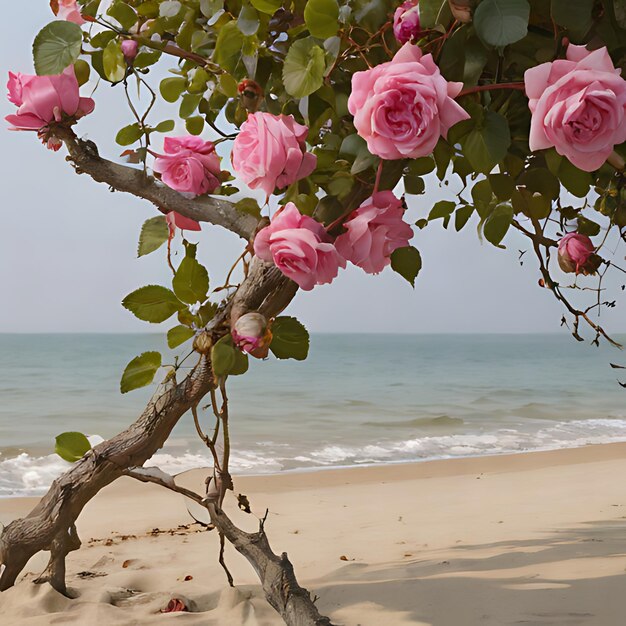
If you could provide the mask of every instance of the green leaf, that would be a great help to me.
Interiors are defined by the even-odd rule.
[[[252,6],[244,4],[242,7],[237,20],[237,25],[239,29],[244,35],[249,36],[256,34],[259,28],[260,24],[259,16],[256,10]]]
[[[128,30],[137,23],[137,15],[131,6],[125,2],[116,2],[109,7],[107,14],[115,19],[121,25],[123,29]]]
[[[74,69],[77,79],[79,86],[86,84],[89,80],[91,69],[90,65],[85,61],[79,58],[74,64]]]
[[[528,0],[481,0],[474,13],[473,23],[478,35],[486,44],[496,47],[502,47],[516,42],[527,36],[530,13],[530,6]]]
[[[450,217],[456,206],[454,202],[450,201],[442,200],[434,204],[428,216],[428,220],[431,221],[437,219],[442,218],[446,219]]]
[[[162,358],[161,353],[154,351],[144,353],[130,361],[126,367],[122,376],[120,384],[121,393],[126,393],[132,390],[146,386],[152,383],[156,374],[162,363]]]
[[[181,325],[177,325],[169,330],[167,334],[167,342],[170,349],[174,349],[188,340],[195,335],[195,331],[189,327]]]
[[[404,175],[403,179],[405,191],[407,194],[414,195],[418,195],[424,193],[425,189],[425,183],[422,177],[418,176]]]
[[[549,170],[558,177],[563,186],[571,193],[578,198],[582,198],[586,197],[593,182],[593,176],[588,172],[582,171],[572,164],[568,159],[561,156],[553,149],[544,153]]]
[[[158,249],[162,244],[166,242],[169,236],[169,230],[165,216],[156,216],[145,221],[142,227],[139,239],[138,252],[138,258],[146,255]]]
[[[249,360],[248,355],[237,349],[235,349],[235,362],[232,368],[231,367],[230,375],[243,375],[248,371],[249,367]]]
[[[156,125],[153,130],[157,132],[164,133],[171,132],[175,127],[175,120],[164,120]]]
[[[259,218],[261,217],[261,209],[258,203],[255,199],[251,198],[245,198],[235,203],[235,208],[239,211],[253,216]]]
[[[106,78],[113,83],[117,83],[124,79],[127,69],[127,65],[118,40],[111,40],[107,45],[103,53],[103,67]]]
[[[195,246],[188,244],[185,258],[180,264],[173,279],[172,284],[174,292],[178,299],[188,304],[193,304],[206,300],[209,287],[209,277],[206,268],[197,261],[195,257]]]
[[[419,9],[420,23],[422,28],[432,28],[436,25],[438,16],[445,2],[447,5],[447,0],[421,0],[419,3]]]
[[[281,0],[251,0],[252,6],[261,12],[269,15],[273,15],[282,4]]]
[[[172,291],[164,287],[155,285],[149,285],[136,290],[124,298],[122,305],[140,319],[152,323],[159,323],[165,321],[184,306]]]
[[[288,51],[284,63],[282,76],[286,91],[291,95],[297,98],[302,98],[311,94],[322,86],[325,67],[325,59],[324,50],[309,38],[296,40]]]
[[[118,144],[122,146],[127,146],[132,144],[139,140],[143,135],[143,130],[138,123],[133,123],[120,129],[117,134],[115,139]]]
[[[225,335],[211,348],[211,359],[213,371],[216,376],[221,377],[229,375],[237,363],[237,354],[238,350],[232,345],[232,339],[230,335]]]
[[[458,208],[455,213],[455,228],[458,233],[467,223],[474,211],[474,207],[470,205],[465,205]]]
[[[601,230],[600,225],[593,221],[583,216],[579,216],[577,219],[577,232],[583,235],[591,236],[595,236],[599,234]]]
[[[411,246],[396,249],[391,255],[391,265],[392,269],[404,278],[414,287],[416,278],[422,266],[421,256],[418,250]]]
[[[35,70],[38,75],[50,75],[59,74],[67,67],[77,60],[81,52],[82,36],[82,30],[77,24],[62,20],[52,22],[39,31],[33,43],[33,54]]]
[[[308,0],[305,4],[304,13],[304,17],[306,25],[311,35],[319,39],[326,39],[336,35],[339,28],[339,6],[336,0]]]
[[[594,3],[593,0],[551,0],[551,14],[554,22],[572,32],[576,37],[583,37],[593,24],[592,13]]]
[[[422,157],[410,161],[407,167],[408,173],[415,176],[423,176],[433,171],[436,165],[432,157]]]
[[[512,177],[506,174],[498,173],[500,174],[490,174],[488,178],[490,186],[499,201],[509,200],[510,199],[515,188],[515,183]]]
[[[162,80],[159,87],[161,95],[165,101],[171,103],[176,102],[186,88],[187,82],[186,77],[170,77]]]
[[[91,449],[91,445],[85,435],[79,432],[66,432],[59,435],[55,438],[55,453],[63,459],[71,463],[78,461]]]
[[[187,131],[192,135],[200,135],[204,129],[205,119],[201,116],[194,116],[186,119],[185,124]]]
[[[245,41],[245,37],[237,25],[237,21],[230,21],[224,25],[219,29],[212,60],[229,73],[233,73],[241,58],[243,48]]]
[[[483,120],[462,139],[464,154],[474,169],[487,175],[506,155],[511,142],[510,130],[506,118],[492,110],[486,110],[484,114]]]
[[[309,346],[309,334],[305,327],[294,317],[286,316],[279,316],[275,320],[272,326],[273,339],[270,345],[270,349],[275,356],[280,359],[286,359],[291,358],[297,360],[304,360],[308,356]]]
[[[509,204],[503,203],[496,206],[492,213],[486,218],[483,228],[483,232],[486,239],[495,246],[498,246],[506,234],[512,222],[513,216],[513,207]]]

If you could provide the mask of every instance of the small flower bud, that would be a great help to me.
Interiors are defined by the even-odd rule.
[[[594,274],[602,261],[601,257],[595,254],[595,246],[589,237],[578,233],[569,233],[562,238],[559,242],[558,249],[558,262],[561,269],[566,273],[584,274],[585,275]]]
[[[272,338],[272,334],[268,326],[266,318],[261,314],[257,312],[249,312],[238,318],[231,330],[231,335],[236,346],[241,350],[248,353],[257,358],[266,358]]]
[[[408,0],[395,10],[393,21],[393,32],[398,42],[402,44],[412,41],[416,41],[422,33],[419,14],[418,2],[413,0]]]
[[[138,49],[138,44],[136,40],[130,39],[126,39],[121,42],[121,49],[125,59],[127,63],[131,63],[137,55]]]
[[[204,355],[208,355],[213,347],[213,342],[211,336],[208,332],[203,331],[197,335],[194,339],[193,344],[193,349],[197,352]]]

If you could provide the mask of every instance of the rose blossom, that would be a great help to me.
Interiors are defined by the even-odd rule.
[[[408,246],[413,233],[412,229],[407,223],[403,221],[404,209],[403,203],[390,190],[375,193],[350,215],[344,224],[346,232],[337,238],[335,244],[338,251],[345,259],[360,267],[367,273],[376,274],[382,271],[390,262],[390,257],[393,251],[399,248]]]
[[[220,160],[215,151],[214,144],[192,135],[181,137],[167,137],[164,141],[164,155],[158,155],[153,166],[153,170],[161,175],[162,181],[172,189],[195,196],[213,192],[219,187],[221,174],[220,165]]]
[[[39,131],[40,136],[48,142],[49,147],[57,150],[61,143],[50,135],[47,128],[50,123],[63,121],[65,116],[77,119],[92,112],[95,106],[94,101],[90,98],[84,98],[79,96],[79,87],[73,66],[69,66],[60,75],[35,76],[9,72],[9,80],[7,84],[8,94],[8,99],[18,107],[17,113],[4,117],[12,126],[11,130],[24,130]]]
[[[268,354],[270,345],[272,338],[272,334],[268,327],[267,319],[261,314],[257,312],[249,312],[238,318],[231,330],[231,335],[236,346],[241,350],[248,353],[257,358],[265,358]]]
[[[269,196],[277,188],[281,189],[311,174],[316,167],[317,159],[315,155],[306,152],[305,140],[308,132],[308,128],[295,122],[292,116],[281,115],[277,116],[264,112],[256,112],[248,116],[234,142],[231,156],[233,168],[242,180],[252,189],[260,188]]]
[[[330,283],[337,275],[339,267],[345,268],[347,262],[337,251],[322,225],[310,217],[301,214],[295,204],[289,202],[275,214],[269,226],[259,231],[254,240],[254,250],[256,255],[263,260],[274,263],[282,273],[295,282],[304,290],[309,291],[316,285]]]
[[[394,13],[393,20],[393,32],[398,42],[402,44],[418,39],[421,33],[421,29],[418,4],[418,0],[408,0],[398,7]]]
[[[566,59],[542,64],[525,72],[524,81],[532,114],[529,144],[532,151],[554,147],[559,154],[566,157],[577,167],[586,171],[596,170],[606,161],[616,144],[620,144],[626,140],[626,82],[615,67],[605,47],[590,52],[583,46],[568,45]]]
[[[131,63],[135,58],[137,56],[138,48],[139,47],[137,41],[130,39],[125,39],[120,44],[122,52],[126,61]]]
[[[81,25],[85,23],[85,20],[82,16],[80,8],[77,4],[77,0],[52,0],[51,5],[54,14],[61,19]]]
[[[431,54],[423,55],[419,47],[406,43],[396,54],[392,61],[377,66],[368,70],[355,73],[352,79],[352,92],[348,101],[348,108],[354,117],[354,124],[359,135],[366,140],[370,152],[384,159],[416,158],[431,154],[440,136],[446,137],[449,130],[454,124],[471,116],[452,99],[462,90],[462,82],[448,82],[441,75],[439,69],[434,62]]]
[[[595,253],[595,246],[588,236],[577,233],[569,233],[559,240],[558,251],[558,261],[561,268],[565,273],[588,274],[595,273],[598,267],[599,258]]]

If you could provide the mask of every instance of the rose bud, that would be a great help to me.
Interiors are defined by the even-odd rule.
[[[248,79],[243,79],[238,86],[238,93],[239,93],[242,106],[249,112],[254,113],[258,110],[264,96],[263,88],[255,81]]]
[[[138,49],[138,44],[136,40],[130,39],[126,39],[121,42],[121,49],[125,59],[127,63],[131,63],[137,55]]]
[[[562,238],[559,242],[558,249],[558,262],[561,269],[566,273],[571,273],[588,275],[596,272],[602,260],[599,256],[595,254],[595,246],[588,236],[577,233],[569,233]]]
[[[398,42],[402,44],[409,42],[413,42],[417,40],[421,34],[421,29],[418,5],[418,0],[408,0],[396,9],[393,19],[393,32]]]
[[[231,330],[231,335],[236,346],[241,350],[257,358],[265,358],[268,354],[272,336],[266,318],[261,314],[257,312],[249,312],[238,318]]]

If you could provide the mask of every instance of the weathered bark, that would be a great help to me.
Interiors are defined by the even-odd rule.
[[[189,375],[179,384],[169,376],[155,393],[140,418],[126,430],[97,446],[54,482],[48,492],[27,517],[11,522],[0,535],[0,563],[6,566],[0,577],[0,592],[13,586],[17,577],[32,556],[42,550],[52,550],[48,573],[55,572],[48,580],[60,592],[65,593],[65,584],[60,582],[63,566],[59,563],[72,548],[67,545],[67,536],[84,506],[104,487],[123,475],[128,468],[140,466],[162,447],[171,431],[183,414],[198,403],[214,386],[209,358],[203,357]],[[249,273],[232,300],[244,307],[255,308],[259,302],[268,316],[276,316],[287,304],[284,297],[285,291],[295,294],[293,283],[284,277],[278,269],[257,259],[251,266]],[[230,301],[220,310],[208,329],[218,337],[227,331],[231,305]]]
[[[46,569],[39,578],[34,581],[38,584],[49,583],[53,587],[65,595],[67,595],[66,583],[65,579],[66,567],[65,559],[68,553],[74,550],[78,550],[81,546],[81,542],[78,536],[75,525],[73,523],[69,528],[67,532],[60,532],[54,539],[51,546],[51,555],[50,560]]]
[[[214,197],[187,198],[170,188],[158,182],[141,170],[109,161],[99,156],[97,146],[92,142],[78,139],[71,129],[59,127],[54,134],[63,140],[69,153],[68,160],[73,163],[77,173],[85,173],[98,182],[104,183],[117,191],[127,192],[151,202],[163,212],[175,211],[189,218],[202,222],[209,222],[223,227],[248,240],[254,233],[259,220],[251,215],[238,211],[232,202]]]

